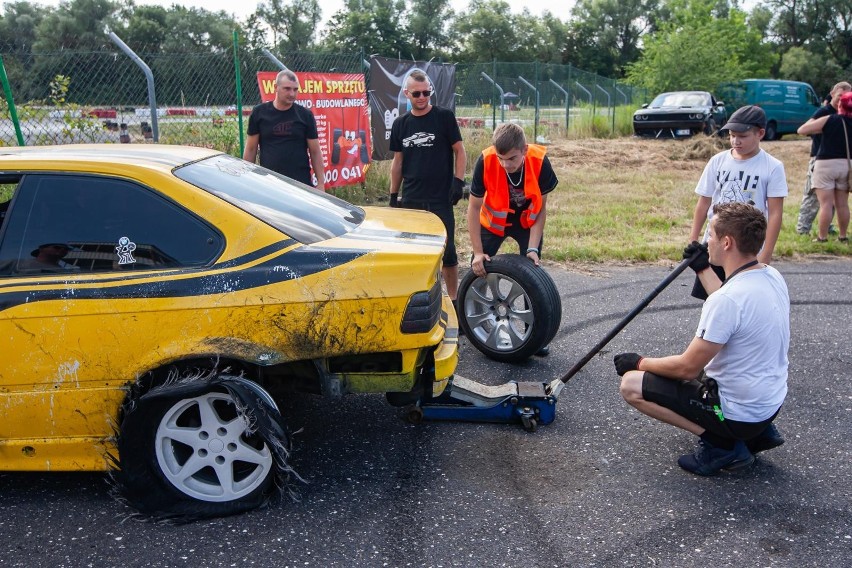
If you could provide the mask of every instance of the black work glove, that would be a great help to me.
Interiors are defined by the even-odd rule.
[[[456,205],[460,201],[464,195],[465,185],[465,181],[457,177],[454,177],[452,183],[451,188],[451,192],[450,201],[452,205]]]
[[[629,371],[638,370],[638,366],[643,357],[636,353],[623,353],[615,355],[614,360],[616,371],[619,376],[622,376]]]
[[[697,254],[692,260],[689,265],[696,273],[700,272],[706,269],[710,266],[709,259],[708,249],[706,244],[699,243],[698,241],[694,241],[683,250],[683,259],[688,259]]]
[[[391,193],[389,196],[389,206],[393,208],[397,208],[400,207],[398,200],[398,193]]]

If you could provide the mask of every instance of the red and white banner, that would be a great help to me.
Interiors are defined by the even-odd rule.
[[[318,136],[322,150],[325,173],[325,188],[331,188],[363,182],[369,166],[371,151],[369,106],[366,93],[365,78],[363,74],[296,72],[301,87],[297,103],[312,111],[317,123]],[[274,100],[276,72],[258,72],[257,76],[262,102]]]

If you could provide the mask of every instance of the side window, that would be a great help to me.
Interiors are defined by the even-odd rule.
[[[810,88],[806,88],[806,95],[807,103],[812,106],[817,106],[818,108],[821,104],[821,102],[814,91]]]
[[[217,257],[223,248],[223,240],[219,233],[192,214],[153,191],[129,181],[93,176],[31,174],[21,181],[13,207],[9,210],[0,250],[0,275],[19,275],[142,270],[182,267],[200,267],[208,264]]]

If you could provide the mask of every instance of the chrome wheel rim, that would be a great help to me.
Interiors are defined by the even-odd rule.
[[[513,351],[519,348],[530,338],[535,322],[531,299],[522,286],[512,278],[498,273],[490,273],[483,277],[477,278],[466,293],[464,305],[464,316],[472,334],[482,343],[495,351]]]

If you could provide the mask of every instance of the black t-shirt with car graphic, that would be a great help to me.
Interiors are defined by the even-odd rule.
[[[422,116],[414,116],[409,112],[396,119],[392,125],[389,147],[390,151],[402,153],[402,168],[403,182],[401,190],[402,201],[439,204],[448,204],[454,170],[454,155],[451,146],[462,139],[454,113],[447,109],[433,106],[427,114]]]

